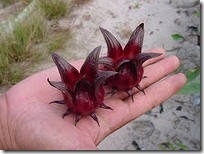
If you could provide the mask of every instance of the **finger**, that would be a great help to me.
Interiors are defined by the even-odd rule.
[[[134,95],[134,101],[133,103],[130,97],[127,101],[122,101],[118,99],[113,99],[106,102],[109,104],[109,102],[111,106],[114,110],[111,112],[103,111],[99,110],[97,114],[98,114],[101,120],[100,119],[101,128],[97,137],[95,141],[97,144],[102,140],[109,134],[113,132],[117,129],[121,127],[130,121],[136,118],[157,106],[166,100],[178,91],[186,82],[186,77],[182,74],[180,73],[167,78],[166,79],[154,84],[146,89],[146,95],[143,95],[142,93]]]
[[[147,66],[160,60],[164,58],[165,58],[166,54],[165,50],[162,48],[154,48],[156,49],[152,49],[144,52],[160,53],[161,53],[161,55],[157,57],[153,58],[151,58],[143,63],[143,67]]]
[[[146,95],[142,95],[142,93],[133,96],[135,99],[134,103],[136,104],[134,105],[130,104],[131,100],[129,97],[127,101],[130,105],[130,111],[131,113],[135,111],[136,109],[140,111],[141,113],[137,112],[140,114],[136,115],[136,116],[140,116],[138,115],[141,114],[145,113],[145,112],[150,110],[166,100],[171,96],[175,94],[178,90],[184,86],[186,82],[186,78],[184,74],[180,73],[179,73],[162,80],[159,82],[152,85],[146,89]]]
[[[148,66],[144,68],[144,75],[148,77],[144,79],[138,84],[142,87],[141,88],[145,90],[145,88],[152,84],[152,83],[156,82],[172,72],[177,69],[180,63],[179,64],[179,59],[175,56],[169,56],[153,64],[149,65]],[[113,96],[122,99],[126,98],[128,95],[124,92],[121,92],[117,93]],[[133,93],[137,93],[138,91],[135,87],[133,90]]]
[[[161,79],[167,75],[168,75],[174,71],[179,67],[180,63],[179,59],[175,56],[173,55],[168,57],[158,62],[148,66],[144,68],[144,76],[148,76],[140,82],[140,86],[144,88],[148,87],[150,85],[155,82],[156,82]]]

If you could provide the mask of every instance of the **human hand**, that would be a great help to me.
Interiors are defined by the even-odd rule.
[[[56,67],[51,68],[35,74],[18,83],[0,97],[0,124],[1,128],[0,133],[0,147],[5,150],[55,150],[93,150],[97,149],[97,145],[107,136],[127,123],[162,103],[174,94],[185,84],[186,80],[185,76],[180,73],[169,76],[163,80],[160,80],[175,70],[179,65],[179,61],[177,57],[173,56],[165,57],[165,52],[161,49],[155,49],[150,52],[164,53],[161,56],[151,59],[144,63],[145,66],[144,75],[148,77],[141,81],[140,85],[145,91],[145,95],[134,88],[134,103],[130,97],[128,98],[126,92],[119,92],[112,96],[109,95],[104,98],[104,103],[114,109],[113,110],[97,109],[96,114],[99,120],[100,128],[97,124],[90,116],[84,117],[74,126],[74,115],[70,114],[63,119],[62,114],[66,111],[67,107],[65,105],[53,104],[48,103],[55,100],[60,100],[63,98],[61,92],[48,84],[47,80],[48,76],[52,81],[59,81],[60,79],[59,73]],[[83,63],[83,61],[77,61],[71,62],[72,65],[79,69]]]

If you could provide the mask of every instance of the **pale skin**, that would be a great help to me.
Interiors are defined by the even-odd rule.
[[[169,75],[179,67],[179,59],[175,56],[166,56],[164,49],[155,49],[150,51],[151,52],[163,53],[161,56],[147,61],[144,64],[145,69],[144,74],[148,78],[144,78],[139,85],[145,90],[145,95],[134,87],[134,103],[130,97],[128,98],[126,92],[119,92],[112,96],[109,95],[104,98],[104,103],[114,109],[112,110],[97,108],[96,113],[101,127],[89,116],[82,117],[75,127],[74,122],[74,114],[70,114],[63,119],[62,115],[67,109],[66,105],[54,104],[49,104],[49,102],[56,100],[62,100],[62,93],[48,84],[47,80],[48,76],[51,81],[60,81],[59,73],[56,67],[51,68],[37,73],[20,82],[11,88],[4,94],[0,98],[0,149],[7,150],[96,150],[98,145],[104,138],[112,133],[132,120],[137,118],[148,111],[162,103],[173,95],[186,83],[186,79],[185,75],[181,73]],[[79,70],[84,61],[80,60],[78,61],[69,62]]]

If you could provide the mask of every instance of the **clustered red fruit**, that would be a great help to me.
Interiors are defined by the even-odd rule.
[[[68,108],[66,112],[63,114],[63,118],[70,113],[76,113],[75,126],[82,116],[90,115],[97,123],[99,126],[99,122],[95,112],[97,108],[113,109],[103,103],[105,92],[103,85],[106,84],[111,87],[115,91],[126,91],[130,97],[132,96],[131,91],[134,86],[144,93],[144,91],[139,85],[139,84],[143,77],[143,69],[142,65],[146,60],[162,55],[157,53],[141,53],[142,46],[143,42],[144,32],[144,24],[142,23],[134,30],[127,44],[123,50],[121,45],[113,35],[105,29],[101,28],[100,29],[104,37],[107,44],[108,49],[107,56],[99,58],[101,48],[100,46],[96,48],[89,54],[81,68],[80,72],[70,64],[64,59],[55,53],[52,54],[52,58],[56,65],[60,74],[62,81],[51,81],[47,79],[50,85],[56,88],[62,92],[64,99],[59,101],[54,101],[50,103],[66,104]],[[102,66],[99,70],[99,65]]]

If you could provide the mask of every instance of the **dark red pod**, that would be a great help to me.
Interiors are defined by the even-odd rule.
[[[55,53],[52,54],[53,60],[57,66],[62,81],[58,82],[48,80],[49,84],[61,91],[63,95],[64,99],[59,101],[54,101],[50,103],[66,104],[68,108],[66,112],[63,115],[63,117],[71,113],[76,113],[75,126],[81,117],[89,115],[99,124],[98,120],[96,116],[95,111],[99,107],[107,109],[112,109],[103,103],[104,97],[104,93],[103,85],[106,79],[116,74],[116,72],[108,71],[102,71],[98,70],[99,59],[99,55],[101,47],[97,47],[89,54],[81,68],[80,72],[70,64],[64,59]]]
[[[144,71],[142,65],[145,61],[151,58],[157,57],[161,55],[160,53],[141,53],[143,43],[144,33],[144,24],[142,23],[134,30],[128,42],[124,48],[124,50],[118,41],[110,32],[105,29],[100,27],[100,29],[103,35],[107,45],[108,50],[107,55],[107,57],[103,57],[103,59],[107,59],[107,64],[102,68],[105,70],[113,70],[119,73],[107,79],[106,83],[114,90],[112,91],[125,91],[129,94],[127,95],[132,95],[131,92],[132,88],[135,87],[144,93],[144,91],[139,85],[139,84],[143,77],[143,73]],[[112,63],[112,65],[109,64]]]

